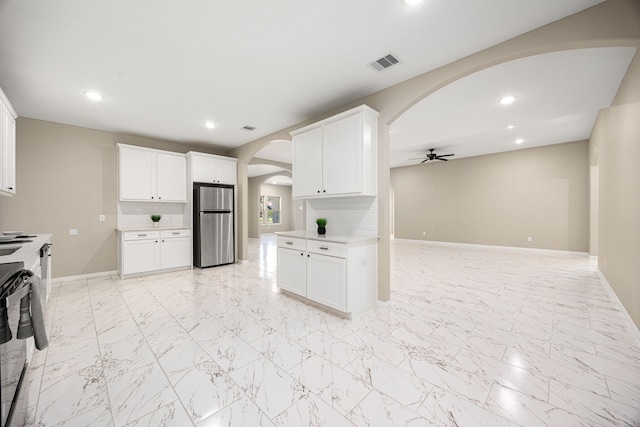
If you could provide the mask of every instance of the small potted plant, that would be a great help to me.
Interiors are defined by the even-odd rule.
[[[153,226],[154,228],[158,228],[159,226],[159,221],[160,221],[162,216],[159,214],[154,214],[150,215],[151,219],[153,222]]]
[[[317,218],[316,221],[317,227],[318,225],[317,232],[319,235],[323,235],[326,234],[326,229],[327,219],[325,218]]]

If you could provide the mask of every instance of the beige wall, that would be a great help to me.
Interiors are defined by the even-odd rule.
[[[482,156],[391,169],[391,182],[394,192],[395,237],[437,241],[578,251],[588,251],[588,143],[582,141]],[[534,239],[528,243],[529,235]]]
[[[0,197],[0,230],[23,230],[28,232],[53,234],[53,277],[71,276],[116,270],[116,236],[117,168],[116,142],[184,153],[195,148],[181,144],[89,129],[20,117],[17,121],[17,194],[13,197]],[[73,228],[78,230],[78,236],[70,236],[68,231]],[[98,222],[100,213],[106,215],[106,222]]]
[[[640,329],[640,131],[640,54],[636,53],[611,108],[600,111],[590,142],[590,152],[591,166],[599,168],[599,181],[598,266],[636,324]]]
[[[258,238],[261,234],[278,232],[283,231],[290,231],[294,229],[293,214],[294,216],[294,204],[292,199],[291,186],[263,184],[265,177],[255,177],[249,179],[249,210],[250,214],[249,227],[249,238]],[[259,195],[277,196],[281,197],[281,225],[259,225]]]

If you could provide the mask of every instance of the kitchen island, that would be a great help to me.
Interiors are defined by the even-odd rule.
[[[341,235],[320,235],[313,233],[298,231],[276,233],[278,242],[277,263],[277,275],[278,287],[284,291],[302,297],[304,301],[315,303],[347,317],[359,314],[375,306],[377,299],[377,236]]]

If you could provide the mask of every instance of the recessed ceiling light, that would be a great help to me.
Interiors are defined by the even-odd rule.
[[[209,129],[211,129],[215,128],[215,123],[211,121],[208,121],[204,123],[204,126]]]
[[[85,92],[85,94],[86,97],[93,101],[99,101],[103,99],[103,95],[100,94],[100,93],[93,91],[89,91]]]
[[[519,139],[516,139],[515,143],[517,144],[521,144],[525,141],[521,138],[517,138]]]
[[[514,127],[514,125],[511,125],[507,126],[507,129],[513,129]]]
[[[508,95],[500,99],[500,103],[504,105],[508,105],[514,102],[516,98],[516,97],[512,95]]]
[[[422,2],[422,0],[404,0],[404,3],[408,5],[416,5]]]

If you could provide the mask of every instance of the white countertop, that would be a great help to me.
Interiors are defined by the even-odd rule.
[[[308,239],[309,240],[314,240],[330,242],[351,244],[360,243],[358,244],[367,243],[374,243],[378,241],[378,236],[349,235],[333,235],[335,234],[318,235],[317,233],[305,231],[287,231],[285,232],[276,232],[275,234],[279,236]]]
[[[7,249],[19,247],[17,251],[9,255],[0,256],[0,264],[4,263],[25,262],[37,252],[38,252],[45,243],[51,243],[52,234],[35,234],[25,233],[28,235],[33,235],[37,236],[33,238],[21,239],[22,240],[29,240],[32,242],[22,243],[18,243],[4,244],[0,245],[0,249]]]
[[[156,231],[169,230],[173,230],[192,229],[188,226],[163,226],[161,227],[120,227],[116,228],[116,232],[136,232],[143,231],[141,232]]]

